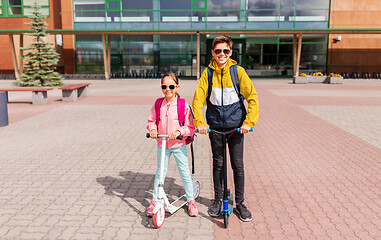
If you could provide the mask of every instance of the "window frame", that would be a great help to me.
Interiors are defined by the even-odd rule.
[[[24,0],[19,0],[21,1],[19,5],[13,5],[9,3],[9,0],[0,0],[0,8],[1,12],[0,14],[0,18],[18,18],[23,17],[21,18],[28,17],[31,15],[26,15],[24,9],[33,7],[33,5],[24,4]],[[51,2],[47,1],[47,4],[43,4],[39,3],[38,4],[41,8],[42,9],[47,8],[48,10],[48,14],[46,15],[42,14],[43,17],[49,17],[50,15],[50,3]],[[21,9],[21,14],[10,14],[9,8],[11,8],[12,7],[20,7]]]

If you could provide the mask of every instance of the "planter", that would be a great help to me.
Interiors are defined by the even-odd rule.
[[[296,84],[306,84],[308,82],[308,78],[310,77],[295,76],[293,78],[293,83]]]
[[[344,77],[327,77],[327,81],[326,82],[330,84],[342,84],[343,78]]]
[[[310,76],[308,82],[311,83],[324,83],[326,81],[327,77],[328,76]]]

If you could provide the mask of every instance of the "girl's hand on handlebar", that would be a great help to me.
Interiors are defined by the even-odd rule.
[[[251,128],[250,127],[246,125],[242,125],[240,128],[240,133],[243,134],[249,133],[249,132]]]
[[[206,135],[208,133],[207,129],[208,130],[205,125],[200,125],[202,126],[198,126],[197,129],[200,134]]]
[[[149,132],[151,133],[149,133],[151,138],[153,139],[157,139],[157,130],[154,129]]]
[[[178,130],[176,130],[176,131],[170,134],[169,137],[170,140],[176,140],[177,137],[181,135],[180,131]]]

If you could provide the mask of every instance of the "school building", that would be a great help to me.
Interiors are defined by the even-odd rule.
[[[302,73],[324,72],[371,74],[381,72],[381,0],[375,0],[138,0],[37,0],[48,24],[49,40],[54,43],[61,56],[57,71],[66,74],[105,74],[106,78],[119,77],[154,77],[164,72],[172,71],[185,77],[197,77],[211,59],[211,42],[216,35],[229,34],[234,41],[232,58],[245,68],[251,77],[289,77]],[[24,53],[20,48],[27,46],[31,39],[27,34],[28,28],[27,24],[34,0],[0,0],[0,74],[21,74],[23,64],[18,57]]]

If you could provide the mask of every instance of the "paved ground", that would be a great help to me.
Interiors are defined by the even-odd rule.
[[[32,105],[30,93],[10,93],[10,102],[8,106],[10,126],[0,128],[0,239],[225,239],[381,239],[381,81],[345,81],[343,85],[308,84],[304,85],[290,84],[290,80],[253,80],[260,97],[260,119],[254,133],[246,135],[245,148],[246,188],[246,204],[252,212],[254,221],[246,223],[240,221],[236,215],[230,216],[228,229],[224,229],[222,218],[214,219],[208,216],[207,209],[212,199],[211,168],[208,137],[198,136],[195,143],[196,161],[196,172],[193,177],[201,181],[201,193],[197,202],[200,212],[199,217],[188,218],[185,207],[173,215],[167,213],[165,223],[161,229],[154,229],[150,219],[145,216],[145,210],[151,198],[156,161],[155,142],[144,137],[147,115],[154,101],[161,93],[158,80],[131,80],[91,81],[90,96],[73,103],[60,102],[60,90],[49,91],[49,103],[45,105]],[[173,161],[171,161],[165,187],[171,199],[185,192]],[[196,81],[184,80],[181,84],[180,94],[191,101]],[[0,88],[11,86],[14,82],[1,80]]]

